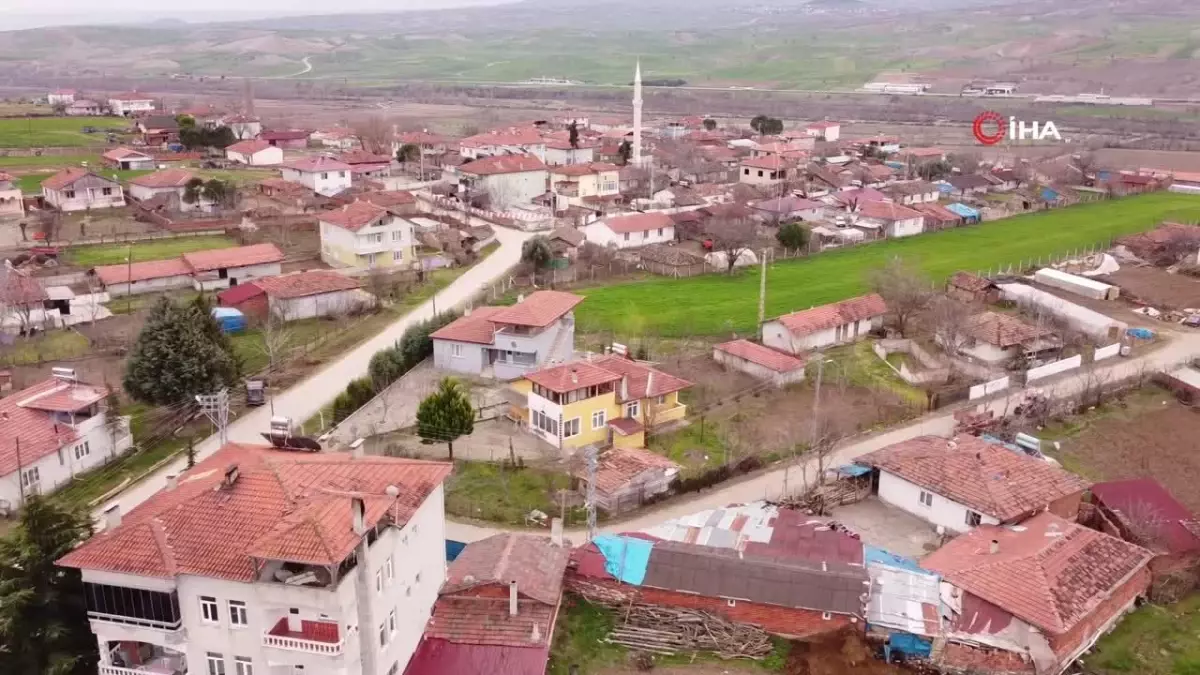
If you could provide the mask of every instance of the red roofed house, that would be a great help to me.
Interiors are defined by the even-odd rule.
[[[229,444],[169,482],[168,486],[124,514],[120,502],[109,505],[104,529],[58,561],[60,566],[80,569],[91,628],[98,642],[101,672],[107,675],[141,672],[392,674],[402,671],[416,650],[445,576],[445,533],[442,484],[452,469],[447,463],[385,457],[279,450],[264,446]]]
[[[544,162],[546,158],[546,143],[540,132],[534,126],[492,130],[459,140],[459,152],[464,159],[472,160],[486,157],[530,154]]]
[[[260,321],[267,319],[269,315],[269,307],[266,292],[252,281],[231,287],[217,293],[216,298],[216,306],[236,309],[242,312],[245,316],[254,318]]]
[[[972,436],[950,440],[933,436],[923,436],[894,444],[857,458],[855,463],[875,468],[878,474],[874,484],[880,500],[953,533],[966,532],[979,525],[1018,524],[1037,513],[1047,510],[1071,521],[1077,520],[1081,498],[1089,485],[1085,480],[1048,462]]]
[[[575,324],[573,310],[584,299],[580,296],[560,291],[540,290],[519,299],[516,305],[505,307],[480,307],[433,333],[434,365],[441,369],[477,376],[494,377],[503,380],[513,380],[545,365],[570,361],[574,356]]]
[[[95,275],[107,291],[113,295],[137,294],[191,286],[197,290],[223,289],[254,278],[279,275],[284,255],[273,243],[207,250],[184,254],[180,258],[126,263],[96,267],[89,272]]]
[[[311,132],[303,129],[283,129],[281,130],[264,130],[259,133],[258,139],[263,140],[276,147],[291,149],[306,149]]]
[[[1200,560],[1200,520],[1157,481],[1152,478],[1137,478],[1096,484],[1091,487],[1092,504],[1096,506],[1102,530],[1151,550],[1155,555],[1149,566],[1156,576],[1183,570],[1195,569]]]
[[[332,270],[312,270],[302,272],[259,278],[249,283],[263,290],[267,298],[268,310],[271,314],[287,321],[326,316],[345,316],[374,304],[374,297],[361,290],[361,281]]]
[[[318,194],[328,197],[338,194],[350,188],[352,182],[350,165],[325,155],[321,155],[285,163],[281,168],[281,175],[284,180],[304,185]]]
[[[374,154],[361,149],[344,152],[338,155],[337,159],[351,166],[352,177],[365,178],[379,178],[391,176],[392,156]]]
[[[795,176],[796,172],[796,166],[793,162],[778,155],[771,154],[743,160],[741,161],[739,179],[741,183],[758,186],[776,186]]]
[[[82,168],[66,168],[41,182],[43,199],[46,204],[64,212],[104,208],[125,207],[124,191],[116,180],[106,178]]]
[[[254,140],[243,140],[226,147],[226,157],[229,161],[250,166],[270,166],[282,164],[284,159],[284,154],[282,149],[272,145],[264,140],[258,139]]]
[[[857,228],[869,224],[882,228],[884,235],[888,237],[903,237],[919,234],[924,231],[924,214],[911,208],[894,202],[876,201],[867,201],[858,205],[858,218],[854,223]]]
[[[215,203],[199,195],[192,204],[184,200],[187,183],[197,176],[186,169],[171,168],[132,178],[128,181],[130,197],[144,202],[164,195],[170,200],[171,208],[183,211],[212,211],[216,207]]]
[[[157,166],[153,156],[125,147],[117,147],[103,153],[102,158],[106,166],[120,170],[152,170]]]
[[[757,379],[767,381],[779,387],[804,381],[806,361],[790,354],[742,339],[714,345],[713,359],[725,366],[748,374]]]
[[[549,168],[550,191],[555,195],[555,211],[565,211],[571,206],[579,206],[592,209],[599,209],[620,199],[619,178],[620,166],[598,162],[587,162]]]
[[[601,246],[614,246],[618,248],[630,248],[675,241],[675,222],[669,214],[658,212],[611,216],[588,224],[583,228],[587,240]]]
[[[829,142],[836,142],[840,137],[840,123],[828,121],[810,123],[805,130],[806,134]]]
[[[502,210],[517,204],[529,204],[537,197],[544,195],[547,191],[547,167],[539,157],[532,155],[505,155],[485,157],[464,164],[456,168],[460,189],[469,194],[487,194],[491,209]]]
[[[691,382],[622,356],[607,355],[552,366],[532,372],[513,386],[518,392],[527,392],[527,407],[513,411],[527,421],[529,431],[559,449],[577,449],[588,445],[613,446],[621,448],[645,447],[645,429],[660,429],[685,418],[687,406],[679,402],[678,393],[691,386]]]
[[[634,447],[612,447],[599,454],[595,475],[595,495],[597,507],[610,513],[615,514],[638,508],[651,498],[669,491],[672,483],[679,475],[681,466],[668,458],[646,449]],[[578,490],[586,499],[593,474],[585,465],[574,469],[572,474],[578,482]]]
[[[56,369],[54,377],[22,390],[7,393],[0,401],[0,511],[10,513],[23,504],[23,499],[34,494],[49,494],[78,474],[104,464],[116,454],[130,447],[131,443],[127,418],[121,418],[110,426],[105,400],[109,393],[106,388],[77,381],[73,369]]]
[[[504,533],[469,544],[451,564],[420,645],[405,671],[405,675],[538,675],[546,672],[551,643],[560,607],[564,575],[571,550],[546,538],[526,534]]]
[[[946,672],[1060,674],[1120,620],[1149,586],[1151,552],[1120,539],[1076,524],[1049,512],[1042,512],[1017,527],[982,526],[953,540],[921,560],[921,566],[941,575],[943,583],[954,587],[945,606],[951,612],[946,646],[934,659]]]
[[[320,231],[322,260],[333,266],[363,268],[407,266],[416,261],[413,223],[402,216],[412,208],[408,203],[398,203],[390,207],[385,204],[404,201],[402,196],[392,199],[381,196],[372,197],[368,194],[369,201],[356,201],[336,209],[318,213]]]
[[[763,323],[763,345],[787,353],[797,355],[811,350],[841,343],[856,341],[882,325],[887,308],[882,298],[876,293],[781,316]]]
[[[0,172],[0,217],[11,216],[21,216],[25,214],[23,195],[15,177],[5,172]]]

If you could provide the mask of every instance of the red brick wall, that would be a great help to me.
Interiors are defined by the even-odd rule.
[[[787,608],[739,600],[731,607],[722,599],[651,588],[632,586],[614,581],[597,579],[584,579],[570,573],[567,578],[567,588],[588,598],[627,602],[631,600],[648,604],[702,610],[736,623],[755,625],[773,634],[789,637],[802,638],[825,632],[836,631],[848,626],[856,625],[849,616],[834,615],[828,620],[822,619],[822,612],[808,610]]]
[[[1072,629],[1063,635],[1050,637],[1050,646],[1060,658],[1066,658],[1090,640],[1108,622],[1137,597],[1145,593],[1150,583],[1150,572],[1148,568],[1143,568],[1133,575]]]
[[[1072,522],[1076,522],[1078,518],[1083,492],[1083,490],[1050,503],[1048,510],[1052,513]]]

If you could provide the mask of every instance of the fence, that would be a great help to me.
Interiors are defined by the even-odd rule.
[[[918,385],[947,381],[950,376],[950,370],[942,362],[919,345],[910,340],[903,339],[881,340],[874,343],[872,347],[875,354],[904,380],[909,384]],[[887,359],[891,353],[901,353],[910,355],[919,362],[923,370],[915,373],[909,366],[907,362],[902,362],[898,368]]]
[[[1082,366],[1082,355],[1076,355],[1071,357],[1035,368],[1029,369],[1026,373],[1026,382],[1029,383],[1055,375]]]
[[[1010,385],[1010,378],[1006,376],[1001,378],[973,386],[969,389],[969,400],[973,400],[996,393],[1005,389]]]
[[[1115,343],[1105,347],[1097,348],[1094,352],[1094,356],[1093,360],[1097,362],[1110,358],[1119,354],[1121,346],[1121,343]]]

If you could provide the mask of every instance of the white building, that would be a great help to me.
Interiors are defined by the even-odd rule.
[[[129,196],[142,202],[164,196],[169,198],[171,207],[186,212],[196,211],[209,212],[215,209],[215,203],[199,195],[191,204],[184,200],[187,184],[197,176],[186,169],[170,168],[135,177],[129,180]]]
[[[284,154],[282,148],[276,147],[263,140],[243,140],[228,146],[225,150],[227,159],[233,162],[253,166],[271,166],[283,163]]]
[[[129,513],[122,515],[119,502],[110,505],[105,529],[59,561],[60,566],[81,569],[91,628],[97,639],[101,675],[143,675],[147,672],[222,675],[382,675],[402,672],[418,644],[446,572],[443,486],[451,465],[439,462],[284,450],[230,443]]]
[[[108,166],[120,170],[152,170],[156,168],[155,158],[151,155],[125,147],[118,147],[103,153],[102,158]]]
[[[0,402],[0,511],[10,513],[21,506],[24,498],[34,494],[50,494],[77,475],[103,464],[131,446],[128,418],[110,419],[105,400],[109,393],[106,388],[76,381],[73,369],[55,369],[55,377],[22,390],[8,393]]]
[[[900,237],[911,236],[922,233],[924,229],[924,214],[908,207],[893,202],[877,201],[868,201],[858,205],[857,213],[858,219],[855,225],[862,226],[869,224],[882,228],[885,237]]]
[[[1042,511],[1048,511],[1072,521],[1077,519],[1082,496],[1088,485],[1086,481],[1048,462],[972,436],[949,439],[932,436],[922,436],[895,444],[857,458],[854,463],[872,467],[879,473],[876,488],[879,499],[951,533],[963,533],[978,525],[1015,524]]]
[[[675,225],[669,214],[658,212],[609,217],[589,224],[584,227],[584,233],[588,241],[601,246],[613,246],[617,248],[630,248],[675,241]]]
[[[791,354],[798,354],[828,346],[855,341],[864,337],[872,330],[881,326],[887,308],[882,297],[877,294],[870,294],[781,316],[763,323],[763,345]]]
[[[457,168],[460,186],[468,193],[482,193],[488,195],[491,209],[502,210],[515,205],[531,203],[533,199],[547,193],[548,169],[540,157],[530,155],[507,155],[481,158],[463,165]]]
[[[108,100],[108,106],[112,114],[118,116],[131,116],[145,112],[150,112],[155,109],[154,101],[150,96],[134,91],[111,96]]]
[[[0,218],[11,216],[19,217],[25,214],[23,195],[15,177],[4,172],[0,172]]]
[[[257,138],[262,132],[263,128],[261,121],[258,118],[239,114],[230,116],[223,119],[222,123],[230,129],[236,139],[241,140],[249,140]]]
[[[320,213],[318,217],[320,231],[322,260],[331,265],[339,267],[374,268],[398,267],[405,268],[416,260],[413,223],[397,214],[397,210],[363,201],[358,201],[337,209]]]
[[[52,106],[59,105],[69,105],[75,102],[75,98],[77,93],[75,89],[60,89],[50,92],[47,96],[47,103]]]
[[[350,165],[327,156],[321,155],[287,163],[281,167],[282,178],[287,181],[303,185],[323,196],[333,196],[350,188],[352,182]]]
[[[328,316],[345,316],[374,304],[375,298],[361,289],[361,281],[338,272],[329,270],[310,270],[277,276],[260,278],[249,283],[262,289],[265,293],[270,314],[286,321]]]
[[[116,180],[105,178],[81,168],[68,168],[44,180],[41,185],[44,200],[48,205],[65,212],[118,207],[125,206],[124,191]]]
[[[471,160],[487,157],[493,157],[511,155],[532,155],[544,162],[546,158],[546,141],[535,128],[514,127],[507,129],[494,130],[463,139],[458,143],[461,157]]]
[[[715,361],[729,368],[743,372],[757,379],[771,383],[777,387],[803,382],[805,378],[805,361],[790,354],[742,339],[714,345],[712,356]]]
[[[806,126],[805,131],[808,136],[821,139],[830,142],[836,142],[840,137],[841,128],[840,123],[828,121],[822,121],[810,124]]]
[[[230,287],[251,279],[280,275],[284,254],[272,243],[261,243],[255,245],[198,251],[184,254],[180,256],[190,269],[194,288],[198,290],[215,290]]]
[[[545,139],[545,164],[552,166],[558,166],[584,164],[594,161],[595,157],[595,151],[600,147],[600,143],[592,139],[579,137],[575,146],[570,145],[569,138],[552,137]]]

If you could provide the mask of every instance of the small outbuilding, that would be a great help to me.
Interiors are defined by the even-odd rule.
[[[805,380],[805,360],[801,358],[743,339],[739,339],[713,346],[713,359],[725,366],[745,373],[757,379],[771,383],[778,388]]]

